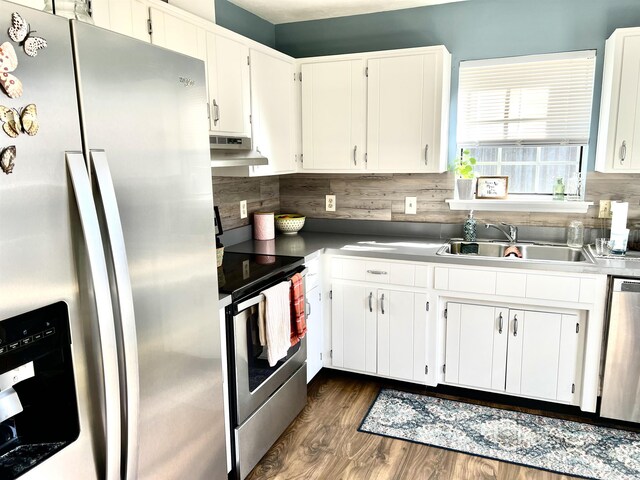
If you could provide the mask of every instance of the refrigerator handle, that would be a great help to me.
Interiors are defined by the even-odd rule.
[[[126,457],[126,480],[135,480],[137,476],[137,465],[139,442],[138,428],[139,422],[139,373],[137,338],[132,290],[123,232],[116,196],[106,154],[103,150],[90,150],[90,157],[91,170],[96,180],[103,210],[110,250],[106,255],[110,255],[113,265],[117,304],[120,320],[119,324],[122,341],[125,380],[122,387],[125,391],[123,397],[126,402],[125,414],[127,446]]]
[[[88,259],[94,294],[100,340],[101,360],[102,364],[105,413],[105,445],[106,449],[105,480],[116,480],[120,479],[121,461],[121,436],[120,393],[116,339],[108,276],[97,214],[91,191],[91,186],[83,155],[77,152],[66,152],[66,161],[80,218]]]

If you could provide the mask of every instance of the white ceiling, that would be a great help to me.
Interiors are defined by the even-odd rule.
[[[423,6],[462,1],[465,0],[229,0],[233,3],[274,24],[320,19],[402,9]]]

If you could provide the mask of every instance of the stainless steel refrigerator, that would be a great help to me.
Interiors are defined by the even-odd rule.
[[[6,41],[14,45],[19,65],[10,73],[23,83],[23,96],[11,99],[0,90],[0,104],[21,114],[27,105],[36,105],[38,132],[32,136],[23,131],[14,138],[0,130],[0,150],[9,156],[7,146],[16,147],[12,173],[0,172],[0,412],[9,412],[0,417],[0,469],[14,461],[31,463],[21,470],[0,470],[1,478],[48,479],[226,479],[218,300],[204,63],[197,60],[88,25],[0,1],[0,43]],[[7,35],[15,11],[28,23],[26,40],[14,43]],[[26,55],[28,36],[45,38],[48,44],[33,57]],[[22,453],[43,448],[52,448],[29,459]]]

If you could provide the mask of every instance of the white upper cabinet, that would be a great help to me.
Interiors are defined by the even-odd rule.
[[[596,170],[603,172],[617,172],[640,173],[640,129],[636,127],[640,119],[640,91],[637,87],[640,83],[640,28],[617,29],[606,42],[605,56],[596,162]]]
[[[302,170],[307,171],[331,171],[342,172],[363,170],[365,166],[365,65],[362,59],[348,59],[302,64],[302,131],[303,153]]]
[[[240,40],[242,37],[232,34],[228,36],[220,33],[219,28],[212,24],[187,13],[178,12],[175,7],[152,7],[149,10],[151,26],[151,39],[152,43],[205,61],[207,75],[210,131],[217,134],[251,137],[250,112],[250,100],[249,47]]]
[[[44,10],[45,0],[12,0],[12,3],[14,3],[28,7],[40,10]],[[96,0],[99,1],[105,1],[103,0]]]
[[[295,92],[297,84],[294,63],[251,48],[251,98],[253,141],[253,147],[268,158],[269,165],[251,167],[250,176],[294,173],[296,169],[295,154],[295,135],[296,129],[295,125],[299,120],[295,114]]]
[[[249,58],[249,49],[245,44],[222,35],[206,32],[206,56],[209,98],[210,118],[210,130],[218,134],[225,134],[251,137],[250,112],[251,108],[250,95]]]
[[[310,59],[302,62],[302,127],[303,171],[357,172],[362,170],[385,173],[406,172],[444,172],[447,168],[448,121],[450,88],[451,56],[444,46],[429,47]]]
[[[91,4],[92,6],[92,17],[96,25],[115,32],[136,38],[143,41],[150,42],[150,37],[148,29],[149,10],[147,5],[136,0],[93,0]]]
[[[450,64],[450,56],[444,47],[433,47],[426,53],[370,58],[368,62],[367,119],[367,170],[383,172],[442,172],[447,170],[447,146]]]
[[[157,8],[151,7],[149,11],[151,23],[151,42],[156,45],[190,56],[203,60],[207,57],[206,33],[205,29],[187,20],[169,13]]]

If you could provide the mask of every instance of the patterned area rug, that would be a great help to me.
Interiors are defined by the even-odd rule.
[[[362,422],[359,431],[396,438],[569,475],[593,479],[612,480],[640,479],[640,434],[626,431],[529,414],[470,404],[388,389],[382,389]]]

